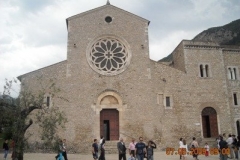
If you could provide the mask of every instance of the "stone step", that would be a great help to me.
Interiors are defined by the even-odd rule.
[[[205,143],[208,143],[209,147],[212,148],[217,148],[217,145],[216,138],[203,138],[200,144],[201,147],[205,146]]]
[[[117,154],[118,153],[117,146],[118,141],[106,141],[105,146],[105,153],[108,154]]]

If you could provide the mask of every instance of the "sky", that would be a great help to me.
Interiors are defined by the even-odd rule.
[[[5,84],[5,79],[11,80],[21,75],[53,64],[65,60],[67,56],[67,34],[66,19],[74,15],[105,5],[108,0],[0,0],[0,64],[0,94],[3,93],[3,87]],[[150,21],[149,30],[150,59],[156,61],[169,55],[183,39],[190,40],[202,31],[212,27],[221,26],[240,18],[240,0],[110,0],[110,4],[144,18]],[[18,83],[14,88],[13,94],[17,93],[19,89]]]

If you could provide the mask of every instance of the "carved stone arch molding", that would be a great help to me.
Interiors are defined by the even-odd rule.
[[[214,109],[214,111],[215,109],[218,115],[220,113],[220,109],[216,103],[212,102],[205,102],[207,103],[203,103],[199,106],[198,111],[200,114],[201,114],[203,110],[207,107],[210,107]]]
[[[123,124],[123,112],[124,112],[127,105],[124,105],[121,97],[116,91],[112,91],[106,90],[108,91],[103,91],[97,98],[95,102],[91,107],[95,113],[95,117],[96,121],[94,121],[93,125],[94,131],[93,129],[94,134],[96,137],[100,137],[100,135],[104,135],[105,137],[105,126],[107,126],[111,132],[108,131],[108,128],[106,132],[108,136],[105,138],[108,140],[116,140],[118,139],[122,129]],[[111,116],[114,114],[116,116]]]
[[[96,105],[113,105],[111,104],[116,105],[124,105],[122,104],[122,100],[121,98],[116,92],[112,91],[107,91],[102,93],[98,96]],[[107,101],[108,99],[109,103]]]
[[[214,108],[210,107],[205,107],[202,111],[201,115],[204,116],[206,115],[210,115],[217,114],[216,110]]]
[[[92,105],[93,110],[97,113],[95,114],[99,114],[102,109],[117,109],[119,111],[123,111],[124,109],[124,107],[122,99],[120,95],[115,91],[104,91],[104,92],[100,94],[97,98],[95,105]]]

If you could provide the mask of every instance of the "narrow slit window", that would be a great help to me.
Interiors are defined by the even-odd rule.
[[[50,97],[48,95],[46,100],[48,101],[46,101],[48,108],[50,105]]]
[[[205,65],[206,75],[206,77],[209,77],[209,69],[208,65]]]
[[[238,105],[237,93],[233,93],[233,95],[234,105]]]
[[[236,68],[233,68],[233,79],[236,80],[237,78],[237,73],[236,75],[237,71],[236,73]]]
[[[233,79],[232,78],[231,68],[228,68],[228,71],[229,79]]]
[[[171,106],[170,101],[170,97],[166,97],[166,107],[170,107]]]
[[[203,65],[200,65],[200,76],[203,77]]]

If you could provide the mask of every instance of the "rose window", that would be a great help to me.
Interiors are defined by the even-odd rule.
[[[88,52],[87,54],[89,63],[92,68],[99,73],[106,75],[115,75],[120,73],[123,72],[127,65],[129,61],[130,56],[128,50],[124,44],[118,40],[114,38],[108,38],[103,38],[99,39],[92,44],[94,45],[91,45],[90,53]]]

